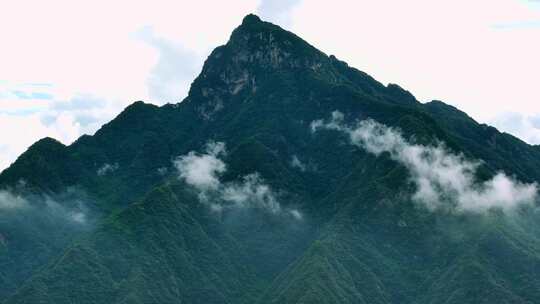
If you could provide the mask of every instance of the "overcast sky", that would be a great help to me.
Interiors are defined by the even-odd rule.
[[[294,32],[328,54],[332,54],[385,83],[396,83],[409,90],[423,103],[437,98],[460,108],[478,121],[491,124],[532,144],[540,144],[540,1],[526,0],[380,1],[255,0],[235,1],[100,1],[50,1],[0,0],[0,170],[6,167],[31,144],[42,137],[49,136],[68,144],[84,133],[91,134],[121,111],[124,107],[137,100],[161,104],[181,101],[205,59],[213,48],[226,42],[230,33],[247,13],[255,13]]]

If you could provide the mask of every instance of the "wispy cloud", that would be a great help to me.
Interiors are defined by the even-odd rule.
[[[88,218],[88,210],[85,204],[76,191],[70,190],[58,195],[58,197],[54,198],[48,195],[40,194],[25,194],[19,193],[20,189],[17,192],[10,189],[2,189],[0,192],[0,220],[9,221],[12,217],[33,215],[31,216],[45,217],[80,225],[86,225]]]
[[[305,172],[307,169],[307,165],[302,162],[298,157],[297,155],[292,155],[290,163],[291,167],[299,169],[301,172]]]
[[[54,97],[50,94],[45,92],[28,92],[16,90],[11,92],[16,96],[21,99],[35,99],[39,100],[44,99],[46,100],[51,99]]]
[[[99,176],[104,176],[113,172],[117,170],[119,167],[118,163],[111,164],[107,163],[106,163],[97,169],[96,174]]]
[[[175,165],[179,172],[179,177],[184,180],[188,184],[198,189],[203,192],[218,190],[221,184],[218,176],[226,171],[226,165],[219,157],[226,153],[224,143],[220,142],[209,142],[206,146],[205,154],[199,154],[193,151],[190,152],[186,155],[178,157],[174,162]]]
[[[264,181],[257,172],[244,176],[240,182],[234,182],[227,185],[223,188],[222,197],[224,201],[231,202],[238,206],[245,207],[253,206],[258,207],[262,207],[274,214],[280,213],[282,209],[276,198],[274,191]]]
[[[412,182],[416,185],[416,191],[413,195],[414,200],[424,203],[429,209],[454,208],[458,211],[466,211],[481,212],[493,208],[507,210],[523,204],[533,204],[537,197],[537,185],[521,183],[501,172],[497,173],[493,178],[485,181],[479,181],[476,177],[476,171],[480,163],[467,160],[463,155],[450,153],[442,143],[434,146],[429,146],[411,143],[405,139],[399,130],[388,127],[371,119],[363,120],[351,126],[344,123],[344,114],[336,110],[328,121],[319,120],[312,122],[311,127],[313,132],[323,129],[340,131],[348,136],[351,143],[376,156],[387,152],[392,159],[398,162],[409,170]]]
[[[297,219],[301,219],[302,215],[298,210],[283,208],[279,202],[276,193],[264,180],[257,172],[246,175],[238,180],[227,182],[222,182],[220,178],[227,170],[226,163],[220,158],[226,156],[226,148],[224,143],[211,141],[206,144],[205,152],[203,154],[192,151],[185,155],[179,157],[173,162],[179,173],[179,178],[198,191],[200,201],[209,205],[212,210],[220,212],[224,209],[229,208],[253,208],[265,210],[272,214],[287,214]]]
[[[27,207],[28,207],[28,203],[26,199],[19,195],[14,194],[6,190],[0,190],[0,211],[2,210],[6,210],[23,209]]]
[[[295,154],[291,156],[291,158],[289,164],[291,167],[302,172],[316,172],[318,171],[318,167],[316,163],[311,159],[307,158],[302,158],[300,157],[296,154]]]

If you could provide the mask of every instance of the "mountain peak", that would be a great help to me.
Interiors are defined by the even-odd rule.
[[[262,20],[254,14],[249,14],[243,18],[242,24],[233,31],[228,42],[224,45],[214,49],[204,64],[202,72],[193,83],[188,96],[189,100],[200,100],[204,105],[198,110],[204,118],[208,118],[225,106],[230,98],[237,96],[248,96],[246,94],[254,94],[260,88],[269,83],[276,83],[276,78],[281,78],[287,73],[292,79],[295,75],[318,74],[328,74],[331,67],[327,56],[296,35],[274,24]]]
[[[253,24],[262,23],[262,21],[257,15],[253,14],[248,14],[243,18],[242,25],[249,25]]]
[[[257,15],[249,14],[243,18],[242,22],[232,33],[227,46],[236,45],[246,46],[246,43],[261,42],[266,44],[272,41],[268,41],[269,36],[274,36],[276,35],[283,39],[290,38],[295,35],[272,23],[261,20]]]

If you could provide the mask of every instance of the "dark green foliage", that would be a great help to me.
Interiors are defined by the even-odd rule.
[[[24,192],[57,196],[75,186],[85,192],[85,207],[96,221],[83,228],[56,221],[32,221],[32,226],[21,225],[21,217],[0,218],[0,297],[4,303],[395,303],[540,303],[540,219],[532,207],[505,214],[497,209],[483,214],[430,211],[410,199],[415,187],[409,181],[409,172],[386,155],[375,156],[351,145],[343,134],[335,131],[311,132],[310,122],[327,117],[336,109],[344,113],[348,124],[368,117],[402,130],[404,136],[421,145],[443,141],[449,150],[483,162],[477,176],[485,180],[501,170],[526,182],[540,181],[540,149],[477,122],[458,110],[439,101],[421,104],[409,92],[396,85],[384,85],[332,56],[328,56],[291,33],[250,14],[232,34],[228,43],[213,50],[183,103],[158,107],[137,101],[93,136],[84,136],[68,147],[50,139],[40,140],[0,175],[0,188],[15,191],[20,180],[25,180]],[[295,220],[285,212],[277,215],[255,209],[232,209],[216,214],[198,199],[196,191],[178,179],[172,160],[191,151],[202,151],[209,140],[226,142],[228,171],[221,177],[223,182],[234,182],[255,171],[275,190],[284,211],[294,208],[302,212],[303,220]],[[304,166],[292,165],[295,156]],[[70,200],[59,200],[69,210]],[[115,169],[100,171],[106,164]]]

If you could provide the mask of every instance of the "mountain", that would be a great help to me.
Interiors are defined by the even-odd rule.
[[[159,107],[137,101],[92,136],[83,136],[69,147],[49,138],[38,141],[0,175],[0,303],[474,303],[540,303],[540,225],[534,184],[540,181],[540,150],[494,128],[477,122],[457,109],[440,101],[421,103],[409,92],[394,83],[386,86],[334,57],[326,55],[294,34],[249,14],[225,44],[212,51],[184,101]]]

